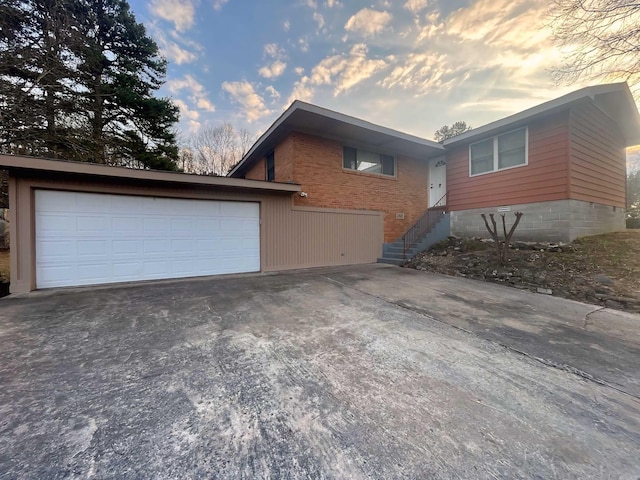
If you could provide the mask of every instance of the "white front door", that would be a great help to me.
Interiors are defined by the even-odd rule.
[[[35,190],[36,282],[38,288],[97,284],[154,279],[175,278],[260,271],[259,203],[182,199],[41,190]]]
[[[446,193],[446,159],[444,155],[439,157],[436,157],[430,160],[429,167],[429,207],[435,206],[443,197]],[[440,202],[440,205],[446,204],[446,198],[444,201]]]

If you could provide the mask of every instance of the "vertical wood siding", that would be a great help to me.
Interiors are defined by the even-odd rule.
[[[570,188],[571,194],[569,198],[625,208],[626,203],[626,158],[624,138],[614,122],[604,113],[588,100],[572,109],[570,118],[571,144]]]
[[[453,148],[447,154],[447,172],[448,206],[452,211],[565,199],[569,196],[568,160],[569,156],[569,112],[562,112],[528,124],[528,165],[473,177],[469,173],[469,144]]]
[[[338,210],[303,207],[292,207],[291,199],[272,197],[264,202],[263,218],[264,234],[263,271],[270,271],[309,267],[373,263],[380,257],[383,240],[383,216],[382,212]]]

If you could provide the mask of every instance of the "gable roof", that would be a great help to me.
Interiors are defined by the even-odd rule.
[[[560,97],[469,131],[444,141],[443,145],[447,147],[470,141],[483,136],[489,136],[496,133],[525,124],[534,119],[567,109],[574,104],[589,99],[606,114],[615,121],[621,130],[628,147],[640,144],[640,115],[630,90],[626,82],[586,87]]]
[[[444,147],[439,143],[368,122],[354,117],[296,100],[289,107],[258,140],[240,162],[228,175],[233,176],[242,176],[253,164],[275,148],[286,136],[295,131],[318,136],[346,143],[351,146],[371,147],[379,150],[383,153],[390,153],[404,155],[416,158],[427,158],[445,152]]]

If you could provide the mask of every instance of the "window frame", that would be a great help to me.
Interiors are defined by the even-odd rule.
[[[276,152],[272,151],[265,155],[265,180],[269,182],[274,182],[275,180],[275,153]],[[273,177],[269,178],[270,169],[273,172]],[[270,159],[272,164],[271,169],[269,165],[270,161]]]
[[[348,145],[342,145],[342,159],[341,166],[344,173],[352,173],[376,176],[389,179],[393,179],[397,178],[397,156],[387,153],[385,153],[375,150]],[[373,172],[369,172],[346,167],[345,166],[345,150],[347,147],[356,151],[356,161],[358,151],[366,152],[372,154],[379,155],[381,162],[381,173]],[[383,157],[390,157],[393,162],[393,175],[383,173],[384,168]]]
[[[475,177],[479,176],[526,166],[528,165],[529,143],[528,126],[524,126],[501,133],[481,140],[468,145],[468,165],[469,177]],[[498,138],[524,129],[525,135],[524,163],[512,166],[499,168],[499,149]],[[493,152],[493,169],[488,171],[472,174],[472,164],[471,149],[473,145],[476,145],[487,141],[488,140],[492,140]]]

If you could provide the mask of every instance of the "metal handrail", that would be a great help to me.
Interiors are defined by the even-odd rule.
[[[411,248],[433,227],[440,217],[446,213],[446,202],[447,192],[432,207],[428,208],[426,212],[402,235],[403,243],[403,259],[406,260],[407,255],[407,251]]]

